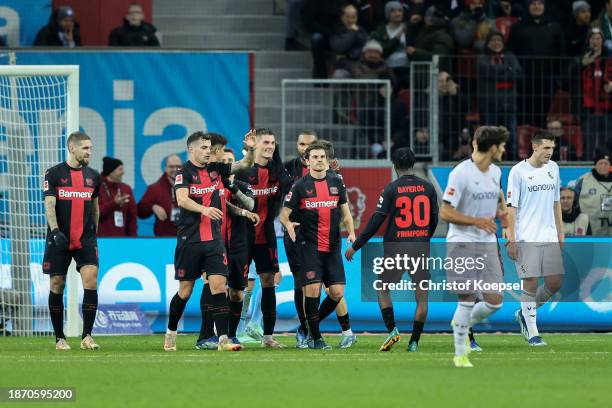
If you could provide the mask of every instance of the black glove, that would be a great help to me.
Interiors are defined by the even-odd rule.
[[[233,194],[237,194],[237,193],[239,190],[238,186],[234,183],[230,182],[230,180],[228,179],[223,179],[223,185]]]
[[[58,229],[60,228],[55,228],[55,229],[51,231],[51,236],[52,244],[57,248],[63,250],[67,250],[68,248],[68,240],[66,236]]]

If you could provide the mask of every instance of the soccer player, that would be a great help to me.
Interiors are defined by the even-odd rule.
[[[246,278],[241,278],[247,265],[241,265],[246,261],[244,237],[246,230],[246,222],[258,222],[258,215],[249,211],[253,209],[254,203],[251,190],[249,185],[234,179],[234,174],[222,180],[225,190],[223,195],[227,211],[221,225],[221,232],[229,262],[228,295],[229,312],[228,323],[228,336],[234,344],[241,344],[236,337],[236,329],[239,321],[242,304],[242,289],[236,289],[236,282],[240,282]],[[218,349],[218,337],[214,335],[214,324],[211,307],[207,301],[212,295],[208,281],[203,273],[204,285],[200,300],[200,308],[202,315],[200,334],[196,344],[196,349]],[[211,141],[211,154],[208,162],[210,167],[215,163],[233,164],[235,160],[232,152],[230,158],[226,152],[227,139],[222,135],[215,133],[208,133]],[[235,205],[243,206],[245,208],[239,208]]]
[[[562,214],[560,203],[560,178],[558,165],[550,159],[555,148],[555,136],[544,131],[537,131],[532,138],[533,153],[530,157],[515,165],[509,173],[507,197],[509,209],[509,222],[507,248],[510,258],[516,261],[517,272],[523,283],[523,291],[521,297],[521,308],[515,312],[515,317],[520,326],[522,334],[530,346],[547,346],[537,330],[536,309],[547,302],[561,287],[564,273],[562,256],[560,246],[564,241]],[[538,279],[544,277],[544,285],[538,288]]]
[[[175,179],[175,190],[178,204],[180,208],[177,242],[175,253],[175,279],[179,280],[179,289],[172,299],[169,308],[169,321],[164,343],[164,351],[176,351],[177,327],[195,283],[205,270],[210,287],[211,295],[207,301],[211,308],[217,332],[219,336],[218,350],[234,351],[241,349],[240,345],[233,344],[227,335],[228,321],[228,306],[226,294],[226,285],[228,273],[226,252],[221,234],[221,225],[224,215],[224,187],[221,179],[229,176],[230,172],[234,172],[252,164],[253,154],[251,150],[242,161],[230,165],[218,163],[209,164],[211,143],[209,135],[202,132],[195,132],[187,138],[188,160]],[[250,146],[254,146],[254,138],[249,132],[245,138]]]
[[[319,328],[320,298],[321,286],[323,282],[329,289],[328,297],[332,311],[344,295],[345,277],[340,248],[341,244],[340,225],[341,220],[348,230],[348,242],[352,243],[355,239],[354,227],[347,201],[346,190],[342,179],[335,174],[327,171],[329,165],[324,146],[313,142],[304,152],[309,168],[309,174],[296,182],[286,197],[280,219],[291,239],[299,244],[301,267],[301,282],[303,286],[305,310],[310,335],[313,340],[312,349],[331,349],[322,338]],[[290,221],[293,210],[298,214],[300,229],[296,234],[297,222]]]
[[[464,272],[447,271],[455,281],[468,277],[482,278],[489,282],[503,282],[503,272],[497,244],[495,217],[505,215],[498,212],[498,202],[504,198],[501,188],[501,169],[494,164],[502,159],[509,134],[505,127],[483,126],[477,129],[474,136],[474,151],[469,159],[463,161],[451,171],[443,198],[440,217],[449,223],[447,238],[448,246],[451,257],[481,257],[485,253],[484,270],[468,270]],[[494,313],[502,307],[502,292],[493,290],[482,293],[483,301],[475,303],[477,293],[473,289],[457,292],[459,301],[452,322],[455,350],[454,363],[455,367],[473,367],[468,358],[470,350],[467,344],[469,329]]]
[[[410,173],[416,160],[413,152],[408,148],[401,148],[393,152],[392,159],[398,178],[386,186],[380,196],[375,213],[353,245],[345,253],[347,260],[351,261],[356,251],[368,242],[386,220],[389,220],[384,234],[383,243],[393,243],[385,247],[385,256],[390,252],[396,252],[401,249],[412,252],[414,248],[410,248],[408,243],[423,242],[428,243],[436,228],[438,221],[438,208],[436,192],[431,183]],[[379,351],[389,351],[395,343],[400,340],[400,335],[395,322],[393,305],[389,290],[379,290],[377,294],[382,317],[389,334],[380,347]],[[407,351],[414,352],[418,350],[418,345],[427,315],[427,292],[418,287],[416,291],[417,307],[415,311],[412,334]],[[411,279],[415,281],[426,278],[421,272],[410,275]],[[396,282],[405,271],[401,271],[392,276]],[[399,243],[407,243],[399,248]],[[419,249],[423,245],[416,245]]]
[[[100,347],[93,339],[91,334],[96,315],[98,302],[97,283],[98,266],[97,233],[99,214],[98,195],[100,183],[100,176],[96,171],[88,167],[92,151],[92,142],[90,137],[82,132],[74,132],[69,135],[67,142],[69,152],[68,159],[46,171],[43,186],[45,211],[48,228],[43,263],[43,273],[50,275],[50,290],[48,302],[50,315],[56,339],[56,350],[70,350],[63,329],[63,318],[64,310],[63,295],[68,268],[73,258],[76,263],[77,270],[80,274],[84,290],[82,305],[83,326],[80,349],[96,350]]]
[[[278,208],[280,197],[289,191],[291,184],[291,179],[283,166],[273,130],[262,128],[255,131],[256,139],[254,166],[236,173],[236,179],[251,184],[255,200],[255,212],[259,215],[260,221],[257,226],[250,226],[247,235],[248,242],[247,257],[247,266],[254,260],[262,289],[261,309],[263,316],[263,333],[262,346],[269,348],[280,348],[285,346],[273,339],[273,333],[276,320],[276,307],[275,276],[279,271],[276,237],[274,229],[274,218]]]

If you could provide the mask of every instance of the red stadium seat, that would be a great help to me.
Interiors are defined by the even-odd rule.
[[[518,153],[519,159],[524,159],[528,157],[531,151],[531,138],[538,128],[534,126],[530,125],[521,125],[517,127],[517,135]]]
[[[584,151],[584,146],[582,133],[581,126],[571,125],[569,126],[564,126],[564,133],[563,140],[567,142],[572,148],[576,152],[576,156],[579,160],[583,157]]]
[[[518,17],[497,17],[495,21],[497,28],[503,36],[506,43],[509,37],[512,25],[518,21]]]
[[[403,89],[398,92],[398,98],[403,104],[405,108],[406,116],[410,116],[411,103],[411,99],[410,90],[408,89]]]
[[[558,120],[565,124],[576,124],[576,117],[572,114],[571,103],[571,96],[568,92],[559,90],[555,94],[551,103],[551,107],[548,116],[548,120]]]

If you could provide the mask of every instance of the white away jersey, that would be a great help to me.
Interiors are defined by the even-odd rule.
[[[516,240],[527,242],[558,242],[558,237],[554,215],[554,203],[560,200],[560,180],[559,167],[555,162],[551,161],[539,168],[534,168],[527,160],[523,160],[511,169],[508,181],[507,202],[509,206],[516,208]]]
[[[501,190],[501,170],[498,166],[491,164],[487,172],[482,172],[471,159],[463,161],[451,171],[446,189],[443,196],[443,201],[447,202],[462,214],[473,217],[495,218]],[[447,235],[447,242],[496,242],[496,236],[474,226],[457,225],[450,223]]]

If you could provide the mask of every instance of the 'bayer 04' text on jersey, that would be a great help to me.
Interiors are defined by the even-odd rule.
[[[470,217],[487,218],[492,218],[496,216],[501,189],[501,169],[492,163],[486,172],[482,172],[471,158],[463,161],[451,171],[443,197],[443,201],[449,204],[462,214]],[[497,242],[496,234],[492,234],[471,225],[459,225],[450,223],[447,235],[447,241],[452,242]]]
[[[516,207],[516,218],[515,222],[516,240],[526,242],[558,242],[558,234],[555,222],[554,211],[554,203],[560,201],[560,180],[559,167],[555,162],[551,161],[538,168],[533,167],[526,159],[513,166],[510,172],[508,182],[507,200],[508,206]]]
[[[93,216],[93,200],[98,197],[100,182],[99,174],[94,170],[86,166],[78,168],[72,168],[66,162],[62,162],[46,171],[43,185],[44,195],[56,197],[55,211],[59,230],[69,239],[69,250],[79,249],[84,246],[96,244],[96,234]],[[48,236],[51,231],[48,227]]]
[[[229,174],[231,166],[215,163],[215,167],[199,167],[189,161],[179,170],[175,179],[175,190],[187,188],[189,198],[197,203],[206,207],[215,207],[223,212],[223,218],[226,214],[226,201],[224,196],[225,190],[221,179]],[[221,228],[222,221],[213,220],[202,214],[181,208],[179,218],[177,234],[182,243],[204,242],[222,239]]]
[[[296,181],[291,190],[287,195],[283,205],[298,213],[298,217],[300,221],[300,236],[307,242],[317,245],[318,250],[322,252],[330,252],[336,250],[340,247],[340,239],[341,205],[346,204],[346,188],[341,178],[332,172],[328,171],[323,179],[315,179],[309,174]]]

